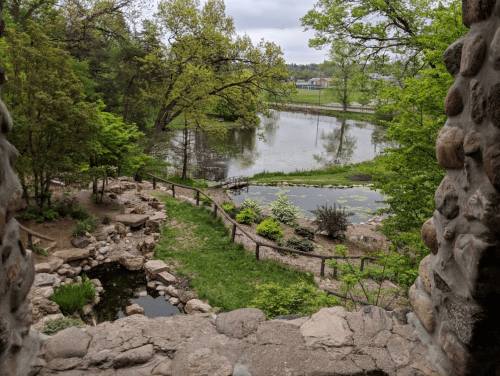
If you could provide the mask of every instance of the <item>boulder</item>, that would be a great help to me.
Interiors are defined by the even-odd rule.
[[[205,303],[200,300],[196,299],[191,299],[185,304],[184,308],[185,312],[189,314],[200,313],[208,313],[212,308],[209,304]]]
[[[125,312],[127,316],[128,316],[136,314],[140,314],[145,315],[145,311],[142,307],[137,304],[133,304],[131,305],[126,307]]]
[[[174,276],[166,271],[164,271],[157,274],[157,279],[166,285],[169,285],[175,282],[176,280],[175,276]]]
[[[139,270],[143,267],[144,263],[144,257],[142,256],[135,256],[128,252],[124,252],[121,256],[120,254],[119,261],[121,265],[122,265],[129,270]]]
[[[154,349],[152,343],[144,346],[130,350],[120,354],[113,359],[113,368],[120,368],[129,367],[136,364],[141,364],[145,363],[151,359],[154,355]]]
[[[122,214],[115,217],[115,222],[120,222],[127,226],[134,227],[138,227],[146,223],[146,221],[150,219],[151,218],[147,215],[139,214]]]
[[[35,265],[35,273],[50,273],[51,271],[51,267],[49,263],[41,263]]]
[[[115,229],[117,233],[117,234],[124,235],[126,234],[126,227],[123,223],[119,222],[115,223]]]
[[[178,292],[175,288],[174,286],[170,285],[169,285],[165,291],[170,295],[176,297],[178,297]]]
[[[180,291],[178,295],[179,298],[182,303],[186,303],[191,300],[199,298],[198,297],[194,292],[190,291]]]
[[[56,277],[50,274],[46,273],[38,273],[37,275],[36,273],[34,284],[36,287],[53,286],[55,282],[56,278]]]
[[[415,284],[411,286],[409,293],[409,298],[414,310],[415,315],[416,315],[424,327],[429,333],[433,333],[435,329],[436,319],[432,305],[432,301],[420,282],[420,278],[417,278]]]
[[[312,315],[310,319],[299,328],[306,342],[306,346],[313,347],[332,347],[351,346],[354,344],[352,331],[351,331],[347,322],[343,315],[346,316],[337,308],[344,309],[341,307],[336,307],[332,308],[323,308],[318,312]]]
[[[87,246],[87,245],[91,243],[91,240],[85,236],[81,237],[74,238],[71,240],[71,244],[76,248],[83,248]]]
[[[69,249],[58,251],[53,254],[53,256],[61,259],[65,262],[74,261],[74,260],[78,260],[90,257],[90,252],[88,249],[72,248],[74,249]]]
[[[145,263],[144,267],[146,274],[146,276],[150,278],[155,279],[159,272],[160,273],[169,270],[169,266],[162,261],[160,260],[152,260]]]
[[[91,337],[81,329],[74,327],[72,327],[59,332],[53,336],[45,346],[45,359],[49,362],[54,359],[59,358],[73,358],[77,357],[81,358],[85,356],[91,339]]]
[[[50,272],[54,272],[53,271],[58,269],[64,262],[61,258],[56,257],[52,257],[48,262],[48,263],[50,266]]]
[[[266,316],[262,310],[254,308],[243,308],[245,309],[240,309],[226,313],[222,313],[217,316],[216,323],[216,328],[218,332],[232,338],[244,338],[256,331],[260,323],[266,321]],[[186,304],[185,309],[186,313],[190,313],[191,306],[197,304],[196,300],[191,300]]]

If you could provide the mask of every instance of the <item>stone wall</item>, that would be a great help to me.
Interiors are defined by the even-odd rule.
[[[34,265],[31,251],[25,249],[19,239],[19,232],[18,223],[13,217],[17,200],[20,196],[21,192],[19,183],[12,169],[17,157],[17,151],[6,139],[6,133],[10,131],[13,125],[11,117],[0,96],[0,253],[1,257],[0,264],[0,375],[12,376],[19,375],[29,375],[31,362],[38,349],[38,333],[34,331],[30,332],[30,313],[29,304],[26,298],[34,279]],[[0,86],[7,81],[3,70],[0,66]]]
[[[447,69],[455,77],[455,82],[448,92],[444,105],[449,118],[436,140],[436,153],[440,165],[445,168],[447,173],[435,195],[436,211],[422,228],[422,240],[433,252],[423,260],[420,266],[420,276],[410,291],[410,297],[415,313],[413,320],[418,330],[420,339],[432,349],[434,360],[447,375],[498,375],[500,371],[500,322],[494,310],[500,296],[500,254],[498,249],[500,237],[500,32],[500,3],[493,0],[463,0],[463,23],[471,29],[466,36],[460,38],[447,49],[443,56]]]

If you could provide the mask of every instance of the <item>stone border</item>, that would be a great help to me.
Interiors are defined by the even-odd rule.
[[[348,185],[319,185],[301,184],[297,184],[285,182],[277,182],[276,184],[262,183],[252,182],[251,185],[254,186],[281,186],[304,187],[327,188],[335,188],[340,189],[357,188],[370,187],[374,187],[374,184],[360,185],[362,184]]]

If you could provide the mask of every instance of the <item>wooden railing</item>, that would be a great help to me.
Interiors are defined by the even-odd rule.
[[[230,177],[219,181],[221,184],[221,186],[235,184],[235,186],[244,185],[239,183],[245,183],[245,185],[248,185],[249,183],[249,177],[240,176],[236,176],[234,177]]]
[[[34,236],[38,238],[50,241],[54,241],[54,239],[50,238],[38,233],[31,230],[19,224],[19,229],[24,231],[27,233],[28,237],[28,245],[29,249],[33,250],[33,246],[32,237]]]
[[[200,193],[213,203],[214,207],[214,219],[217,215],[217,211],[220,211],[233,226],[231,236],[232,241],[235,241],[236,227],[256,244],[255,253],[256,260],[259,260],[260,256],[260,247],[268,247],[279,251],[286,252],[312,258],[321,259],[321,270],[320,275],[325,276],[325,261],[331,259],[361,259],[360,271],[363,271],[364,265],[365,262],[378,260],[377,258],[358,256],[340,256],[332,255],[328,256],[319,254],[314,252],[304,252],[289,248],[264,243],[254,238],[253,234],[249,234],[239,223],[234,220],[223,210],[221,206],[216,203],[202,191],[195,187],[186,186],[168,181],[148,173],[147,175],[153,179],[153,189],[156,189],[156,182],[161,181],[171,185],[172,195],[175,199],[175,186],[196,191],[196,205],[199,205],[199,197]],[[334,268],[334,276],[337,277],[337,268]]]

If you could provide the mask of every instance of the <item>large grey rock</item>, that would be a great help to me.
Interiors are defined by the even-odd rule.
[[[193,376],[229,376],[233,375],[233,367],[226,357],[219,354],[215,351],[209,348],[201,348],[189,355],[187,367],[188,369],[188,375]]]
[[[141,270],[144,264],[145,260],[143,256],[135,256],[128,252],[124,252],[120,255],[119,260],[120,264],[122,265],[129,270]]]
[[[435,329],[436,322],[436,318],[434,312],[431,299],[425,290],[421,283],[418,282],[410,287],[409,295],[410,301],[413,307],[415,315],[416,315],[422,324],[429,333],[433,333]]]
[[[60,258],[56,257],[52,257],[48,262],[48,263],[50,266],[50,272],[52,272],[56,270],[64,264],[64,260],[63,260]]]
[[[91,240],[87,237],[83,236],[83,237],[72,238],[71,243],[75,248],[83,248],[87,246],[87,245],[91,243]]]
[[[185,312],[189,314],[200,313],[208,313],[211,309],[212,307],[208,304],[205,303],[200,300],[196,299],[192,299],[188,301],[184,307]]]
[[[76,248],[72,249],[68,249],[55,252],[54,252],[53,256],[61,259],[65,262],[68,262],[76,260],[84,259],[90,257],[90,253],[89,249],[83,249]]]
[[[158,280],[166,285],[169,285],[175,282],[176,281],[176,277],[166,271],[165,271],[158,273],[156,278]]]
[[[305,340],[306,346],[315,348],[316,347],[332,347],[351,346],[353,343],[353,334],[345,318],[345,310],[341,307],[336,307],[332,308],[323,308],[317,313],[312,315],[310,319],[299,328]]]
[[[40,263],[35,265],[35,273],[49,273],[51,272],[51,268],[50,264],[46,263]]]
[[[34,285],[38,287],[51,286],[51,288],[54,284],[56,277],[50,274],[46,273],[38,273],[35,277]]]
[[[146,221],[150,219],[151,218],[147,215],[139,214],[121,214],[117,216],[116,215],[115,220],[116,222],[120,222],[126,226],[135,227],[141,226],[142,225],[146,223]]]
[[[127,316],[130,316],[136,314],[140,314],[145,315],[145,311],[142,307],[137,304],[133,304],[129,306],[127,306],[125,311]]]
[[[146,272],[146,276],[150,278],[155,279],[159,272],[160,273],[169,270],[169,266],[166,264],[161,260],[151,260],[147,262],[146,262],[144,266],[145,272]]]
[[[238,338],[243,338],[255,332],[261,322],[266,321],[266,318],[264,312],[258,309],[252,308],[245,308],[226,313],[222,313],[217,316],[216,323],[216,328],[219,333],[224,334],[229,337]],[[189,305],[189,301],[187,305]]]
[[[154,355],[154,349],[152,343],[144,346],[127,351],[121,354],[114,358],[113,363],[113,368],[120,368],[129,367],[136,364],[140,364],[145,363],[151,359]]]
[[[81,358],[85,356],[91,339],[91,337],[81,329],[75,327],[71,327],[55,334],[45,347],[45,359],[49,362],[54,359],[59,358]]]

